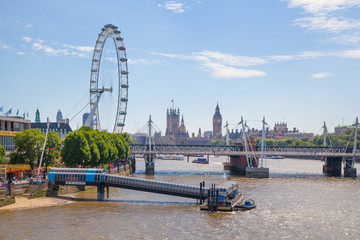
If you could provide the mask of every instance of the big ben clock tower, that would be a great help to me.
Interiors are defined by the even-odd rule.
[[[222,139],[222,117],[220,113],[220,110],[218,104],[217,105],[215,111],[215,113],[213,117],[213,139]]]

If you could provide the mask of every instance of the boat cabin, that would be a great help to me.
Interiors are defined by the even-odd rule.
[[[226,205],[226,203],[229,203],[233,199],[239,194],[238,187],[239,189],[238,183],[234,181],[227,181],[221,184],[222,185],[217,186],[217,188],[219,191],[219,205]]]

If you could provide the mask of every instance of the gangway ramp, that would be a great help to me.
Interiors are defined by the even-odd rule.
[[[50,185],[54,186],[59,185],[73,185],[82,186],[86,185],[91,186],[98,186],[98,187],[102,193],[104,188],[109,186],[113,187],[157,193],[163,194],[183,197],[203,200],[208,197],[208,188],[200,186],[196,186],[152,180],[117,175],[109,174],[105,174],[102,169],[61,168],[52,168],[48,175]]]

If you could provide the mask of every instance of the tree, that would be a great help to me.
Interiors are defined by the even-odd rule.
[[[212,140],[211,145],[216,145],[217,146],[221,145],[221,143],[220,139],[214,139],[216,140]]]
[[[128,155],[128,145],[124,138],[123,138],[121,134],[112,134],[111,137],[113,143],[117,149],[118,153],[117,155],[117,159],[123,159],[127,157]],[[127,148],[126,149],[125,144],[127,144]]]
[[[6,155],[6,150],[4,146],[0,145],[0,164],[2,164],[4,159],[5,153]]]
[[[13,138],[14,143],[16,147],[15,154],[10,155],[11,160],[12,164],[15,161],[19,161],[23,163],[29,164],[31,169],[33,169],[35,165],[39,161],[41,154],[41,150],[44,139],[44,135],[41,133],[40,129],[28,129],[20,133],[17,133]]]
[[[100,155],[99,149],[95,142],[93,135],[95,132],[90,128],[92,131],[83,130],[83,126],[79,131],[82,131],[87,141],[90,148],[91,157],[89,162],[86,162],[85,165],[89,165],[92,167],[97,166],[99,165]]]
[[[70,167],[74,167],[78,165],[82,165],[84,160],[84,162],[89,162],[91,158],[91,155],[90,148],[86,139],[84,135],[81,131],[74,131],[67,135],[65,139],[63,148],[61,152],[61,154],[62,160],[65,165]]]
[[[45,151],[43,157],[43,163],[42,163],[46,168],[46,170],[48,166],[53,166],[55,162],[56,159],[59,158],[60,152],[59,150],[61,143],[58,132],[51,131],[49,133],[48,131],[47,142],[46,140]]]
[[[107,161],[109,157],[109,153],[107,149],[107,145],[105,141],[102,136],[102,134],[100,131],[96,130],[95,132],[94,130],[93,136],[95,143],[97,146],[99,151],[100,157],[98,164],[101,165],[107,163]]]

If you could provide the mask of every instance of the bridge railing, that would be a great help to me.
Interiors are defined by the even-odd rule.
[[[153,145],[151,150],[155,153],[172,153],[176,154],[187,153],[203,153],[210,154],[215,153],[219,154],[223,153],[227,153],[243,152],[244,150],[243,146],[207,145]],[[282,146],[268,146],[263,149],[267,152],[287,152],[312,153],[351,153],[353,150],[345,147],[304,147]],[[130,153],[144,153],[149,151],[149,150],[147,145],[130,145]],[[255,152],[261,152],[261,147],[255,147]]]

